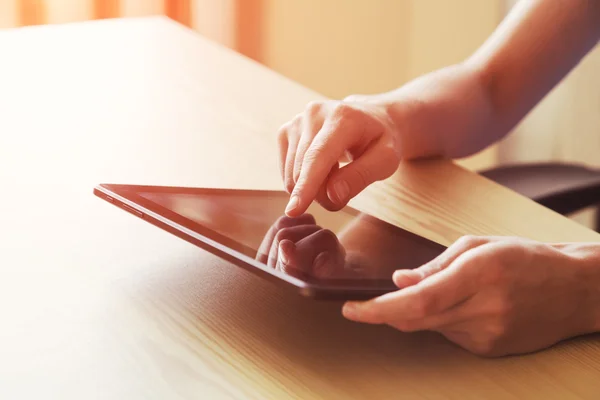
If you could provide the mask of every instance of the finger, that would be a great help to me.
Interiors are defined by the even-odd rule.
[[[470,250],[496,239],[493,238],[473,236],[464,236],[460,238],[436,258],[420,267],[412,270],[396,270],[392,278],[396,286],[403,288],[414,285],[444,269],[450,265],[462,254]]]
[[[279,153],[278,161],[281,177],[283,182],[285,182],[285,164],[289,145],[288,138],[288,131],[291,125],[290,123],[285,123],[279,130],[277,134],[277,138]]]
[[[336,235],[328,230],[322,229],[302,239],[296,243],[296,259],[291,259],[292,265],[297,266],[306,272],[310,272],[313,276],[321,278],[329,277],[335,274],[339,268],[343,268],[345,259],[345,251],[341,245]]]
[[[451,266],[413,286],[384,295],[366,302],[349,302],[344,305],[343,314],[349,319],[369,323],[387,323],[391,325],[400,324],[404,321],[422,319],[442,312],[464,301],[476,293],[477,289],[476,268],[469,268],[473,264],[477,265],[477,257],[481,256],[480,248],[464,252],[458,256]]]
[[[298,142],[297,135],[290,136],[287,152],[284,169],[284,178],[283,176],[284,186],[285,190],[290,194],[293,190],[294,186],[293,173],[293,165],[296,153],[296,150]]]
[[[340,207],[345,206],[350,199],[354,197],[374,182],[385,179],[392,175],[398,167],[399,159],[391,143],[386,143],[380,140],[371,144],[362,154],[362,155],[333,174],[327,183],[327,194],[332,203]]]
[[[294,243],[322,229],[322,228],[315,224],[310,224],[308,225],[300,225],[284,228],[277,232],[272,242],[268,257],[268,265],[272,267],[276,265],[278,258],[278,250],[281,241],[288,240]]]
[[[473,299],[478,297],[476,292],[460,302],[437,314],[428,315],[424,318],[410,319],[399,318],[389,324],[404,332],[410,332],[426,330],[436,331],[442,333],[448,330],[450,326],[454,326],[458,323],[466,322],[477,317],[471,305]]]
[[[303,119],[301,116],[297,116],[292,122],[291,126],[288,130],[288,146],[286,156],[284,163],[284,175],[283,179],[285,188],[288,193],[291,193],[294,187],[293,172],[299,138],[303,128]]]
[[[295,261],[293,261],[297,259],[297,251],[296,244],[289,240],[284,240],[279,243],[278,257],[276,269],[284,273],[298,278],[302,278],[303,272],[300,268],[295,267]]]
[[[332,168],[328,177],[324,183],[320,187],[315,200],[325,209],[331,211],[337,211],[344,207],[340,206],[332,202],[329,198],[327,194],[327,185],[332,176],[339,170],[339,165],[337,162]]]
[[[430,329],[443,333],[449,331],[453,331],[460,330],[460,327],[473,320],[484,318],[488,318],[487,312],[488,308],[485,301],[482,296],[484,294],[480,292],[470,297],[458,305],[440,314],[430,317],[429,323],[431,327]]]
[[[316,223],[315,218],[310,214],[304,214],[295,218],[292,218],[285,216],[280,217],[269,229],[265,235],[258,249],[255,259],[260,262],[266,264],[272,243],[278,231],[287,227],[298,225],[315,225]]]
[[[347,149],[360,139],[363,128],[356,124],[352,117],[331,119],[327,121],[314,139],[304,155],[300,174],[293,191],[286,212],[289,217],[303,213],[314,199],[332,168],[338,161]]]
[[[293,178],[293,182],[296,183],[299,177],[305,155],[313,140],[321,129],[323,125],[322,107],[324,107],[323,103],[317,102],[312,102],[307,108],[304,115],[300,138],[295,156],[292,176]]]

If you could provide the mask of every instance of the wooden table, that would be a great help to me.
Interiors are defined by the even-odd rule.
[[[121,399],[332,399],[420,397],[427,398],[591,398],[600,392],[600,341],[596,335],[574,340],[535,355],[486,360],[469,354],[433,334],[403,334],[386,327],[355,324],[340,317],[340,303],[315,303],[280,289],[93,197],[91,188],[99,182],[257,188],[281,188],[276,162],[275,128],[301,110],[308,101],[322,97],[163,18],[151,18],[28,28],[0,33],[0,182],[1,186],[0,231],[0,398]],[[465,233],[521,235],[541,240],[600,240],[598,235],[474,174],[443,161],[404,165],[391,180],[375,185],[352,205],[447,245]]]

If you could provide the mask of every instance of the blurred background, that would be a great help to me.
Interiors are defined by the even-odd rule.
[[[219,42],[316,91],[333,98],[340,98],[353,93],[374,93],[392,89],[419,75],[464,59],[486,39],[517,0],[100,0],[0,0],[0,28],[72,22],[106,18],[165,15],[191,28],[210,39]],[[458,162],[469,168],[478,170],[512,162],[549,161],[576,161],[600,167],[600,48],[596,50],[535,109],[507,140],[480,154]]]

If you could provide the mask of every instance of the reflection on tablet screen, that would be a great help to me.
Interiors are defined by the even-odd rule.
[[[309,282],[327,282],[357,280],[378,280],[390,282],[392,274],[397,269],[415,268],[433,259],[444,250],[442,246],[375,218],[348,208],[338,212],[330,212],[314,203],[303,216],[296,218],[285,217],[284,212],[289,197],[285,193],[275,192],[220,190],[206,190],[196,193],[176,193],[158,192],[137,194],[194,222],[199,225],[233,241],[238,245],[236,249],[268,266]]]

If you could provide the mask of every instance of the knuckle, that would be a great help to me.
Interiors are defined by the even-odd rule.
[[[474,244],[477,240],[476,236],[472,235],[464,235],[458,239],[457,244],[466,245],[464,246]]]
[[[471,345],[469,350],[475,354],[484,357],[497,357],[503,355],[502,347],[501,342],[499,338],[491,337],[486,337],[476,342]]]
[[[292,125],[297,127],[301,126],[303,118],[303,114],[297,114],[293,119],[291,122]]]
[[[497,346],[507,333],[507,328],[505,323],[500,319],[493,324],[492,323],[488,329],[489,341],[497,347]]]
[[[372,183],[373,183],[373,175],[370,169],[364,166],[359,167],[361,168],[355,168],[355,177],[356,181],[360,186],[361,187],[366,187]]]
[[[285,143],[287,141],[289,128],[289,123],[285,123],[287,124],[282,125],[277,132],[277,139],[279,144],[281,145]]]
[[[356,94],[352,94],[344,98],[344,102],[346,102],[350,103],[364,101],[364,96]]]
[[[317,101],[312,101],[307,104],[306,109],[306,114],[309,116],[313,117],[320,113],[320,112],[323,107],[324,103],[325,102],[316,100]]]
[[[485,242],[485,238],[478,236],[468,234],[470,235],[465,235],[461,237],[456,241],[455,245],[460,248],[463,249],[469,249],[477,246]]]
[[[391,174],[398,166],[400,159],[392,142],[383,146],[382,147],[380,153],[381,160],[383,165],[390,166],[393,170],[389,173]]]
[[[331,230],[327,229],[322,229],[318,232],[319,238],[319,240],[326,244],[330,244],[334,243],[337,244],[337,236]]]
[[[276,243],[278,243],[282,241],[282,240],[289,239],[290,235],[290,231],[289,228],[282,228],[276,233],[275,238]]]
[[[326,148],[322,145],[312,145],[306,152],[304,156],[304,163],[310,164],[318,161],[320,162],[328,160],[328,153]]]
[[[338,119],[344,119],[351,118],[356,115],[357,111],[355,108],[348,104],[343,103],[339,102],[333,107],[332,112],[331,112],[334,117]]]

